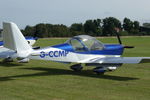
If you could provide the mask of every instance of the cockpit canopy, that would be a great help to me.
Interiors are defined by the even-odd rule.
[[[67,41],[68,44],[72,45],[72,47],[73,47],[75,51],[79,51],[80,52],[85,51],[98,50],[102,50],[104,47],[104,45],[99,41],[95,38],[88,35],[77,35],[79,36],[75,36]]]

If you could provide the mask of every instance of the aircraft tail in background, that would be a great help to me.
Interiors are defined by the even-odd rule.
[[[3,25],[3,33],[2,31],[3,37],[4,47],[5,47],[12,50],[16,51],[16,52],[18,56],[18,57],[23,58],[28,57],[30,54],[32,50],[32,48],[28,43],[23,35],[20,30],[15,23],[10,22],[8,23],[4,22]]]

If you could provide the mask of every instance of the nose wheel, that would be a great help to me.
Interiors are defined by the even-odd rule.
[[[83,68],[81,64],[76,64],[69,67],[74,71],[81,71]]]

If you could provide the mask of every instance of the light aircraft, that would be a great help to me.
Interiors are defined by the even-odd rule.
[[[27,40],[28,44],[32,45],[31,46],[35,44],[35,43],[38,38],[36,37],[32,37],[28,36],[24,38]],[[0,48],[3,47],[4,42],[2,41],[0,41]]]
[[[4,42],[2,41],[0,41],[0,58],[4,59],[3,60],[3,62],[13,62],[13,57],[11,57],[9,56],[12,51],[12,50],[9,49],[4,47],[3,44],[4,46]],[[34,45],[36,41],[38,38],[36,37],[25,37],[26,40],[30,46]],[[34,47],[32,48],[36,48],[38,47]],[[18,62],[22,62],[24,61],[20,61]]]
[[[24,37],[15,23],[10,22],[6,23],[7,22],[3,23],[3,33],[4,47],[9,49],[10,50],[9,55],[10,57],[15,58],[19,60],[30,59],[44,60],[48,60],[63,63],[71,63],[75,64],[70,67],[70,68],[75,71],[81,71],[83,67],[82,68],[82,64],[85,64],[87,66],[95,66],[94,71],[98,74],[103,74],[107,71],[111,71],[115,70],[123,64],[126,63],[130,64],[150,62],[150,57],[121,57],[122,53],[123,55],[124,48],[134,48],[130,46],[123,46],[121,43],[120,37],[119,40],[120,44],[104,44],[96,39],[96,38],[86,35],[81,35],[75,36],[66,41],[65,43],[38,49],[34,50],[27,42]]]

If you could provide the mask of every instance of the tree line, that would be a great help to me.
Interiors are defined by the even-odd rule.
[[[142,27],[141,27],[139,22],[137,21],[132,21],[128,18],[124,18],[123,22],[121,24],[121,21],[116,18],[112,17],[108,17],[104,19],[102,19],[86,20],[85,23],[74,23],[70,26],[69,27],[65,25],[61,24],[59,24],[55,25],[46,23],[48,24],[41,23],[34,26],[29,26],[29,25],[24,28],[26,29],[21,30],[25,36],[30,36],[43,38],[46,37],[72,37],[72,36],[85,34],[93,36],[115,36],[117,31],[120,35],[124,36],[133,35],[150,35],[150,23],[144,23]]]

